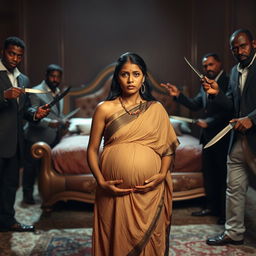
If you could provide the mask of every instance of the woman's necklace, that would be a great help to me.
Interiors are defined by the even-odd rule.
[[[139,109],[136,110],[132,112],[128,110],[125,106],[121,97],[119,97],[119,100],[122,107],[126,112],[127,113],[130,115],[135,115],[139,116],[140,112],[141,114],[142,106],[142,101],[140,101]]]

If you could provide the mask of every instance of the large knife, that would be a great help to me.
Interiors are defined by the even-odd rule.
[[[209,84],[212,85],[208,82],[207,81],[204,77],[206,77],[201,73],[194,67],[193,66],[186,58],[185,56],[184,59],[186,62],[190,67],[198,76],[200,79]]]
[[[56,96],[54,98],[48,105],[47,108],[51,108],[52,107],[61,100],[64,96],[68,94],[68,93],[71,88],[72,87],[70,87],[66,88],[62,93],[60,93]]]
[[[77,108],[66,115],[64,116],[63,120],[65,120],[65,121],[69,119],[75,115],[80,109],[80,108],[81,107]]]
[[[230,131],[233,129],[236,123],[237,122],[232,122],[234,123],[230,123],[216,135],[204,146],[204,150],[205,149],[215,144],[216,143],[222,138]]]
[[[169,116],[172,118],[178,120],[184,121],[190,123],[196,123],[197,121],[197,119],[188,118],[184,117],[176,116]]]
[[[195,68],[193,66],[186,58],[185,56],[184,59],[186,62],[194,72],[198,75],[200,79],[203,79],[204,77],[204,75],[202,74]]]
[[[51,93],[50,89],[49,91],[45,90],[41,90],[32,88],[24,88],[22,89],[24,93],[29,93],[40,94],[44,94]]]

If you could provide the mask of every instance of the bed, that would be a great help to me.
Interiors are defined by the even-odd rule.
[[[86,153],[90,130],[91,125],[92,115],[96,106],[100,101],[104,100],[108,93],[110,87],[110,83],[114,68],[114,64],[111,64],[101,71],[92,82],[85,85],[78,89],[71,91],[64,99],[64,112],[67,113],[76,108],[80,108],[76,116],[70,119],[71,124],[68,132],[56,146],[52,149],[45,142],[38,142],[33,145],[32,149],[32,153],[35,158],[41,158],[41,168],[38,181],[39,192],[42,199],[42,208],[49,209],[58,201],[76,200],[88,203],[94,203],[94,198],[96,183],[94,178],[91,173],[86,160]],[[170,121],[173,125],[176,133],[180,142],[176,153],[174,170],[172,172],[174,188],[173,200],[175,201],[191,199],[204,196],[203,179],[201,169],[201,162],[202,148],[197,138],[191,135],[191,131],[188,124],[181,121],[175,120],[170,117]],[[167,111],[171,110],[172,101],[159,86],[155,79],[149,73],[149,77],[152,88],[152,95],[163,104]]]

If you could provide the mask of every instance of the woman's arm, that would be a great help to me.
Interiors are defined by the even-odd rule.
[[[104,181],[104,179],[100,170],[99,165],[99,150],[104,130],[105,124],[105,115],[104,110],[101,105],[98,105],[92,119],[92,124],[89,141],[87,151],[87,160],[92,173],[94,176],[98,184],[99,184]]]
[[[98,105],[94,114],[92,122],[92,126],[90,136],[87,152],[87,159],[90,169],[96,180],[98,185],[103,189],[115,195],[122,195],[129,194],[133,189],[122,189],[115,186],[124,182],[121,180],[116,180],[106,181],[103,176],[99,166],[99,151],[100,145],[105,127],[105,123],[106,117],[109,112],[109,108],[107,103],[102,103]]]

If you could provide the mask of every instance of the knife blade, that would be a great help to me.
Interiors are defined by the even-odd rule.
[[[216,143],[222,138],[230,131],[233,129],[236,123],[237,122],[232,122],[234,123],[230,123],[224,128],[216,135],[204,146],[204,149],[208,148]]]
[[[49,91],[37,89],[31,88],[23,88],[22,91],[23,89],[24,93],[29,93],[40,94],[44,94],[51,93],[50,89]]]
[[[184,121],[190,123],[196,123],[197,120],[195,119],[183,117],[177,116],[169,116],[172,118],[178,120]]]
[[[194,72],[198,75],[200,79],[203,79],[204,77],[204,75],[202,74],[195,68],[193,66],[187,59],[185,56],[184,59],[186,62]]]
[[[60,93],[56,96],[55,96],[53,100],[49,103],[47,108],[51,108],[52,107],[58,102],[66,95],[67,95],[69,91],[71,88],[72,87],[68,87],[61,93]]]
[[[77,108],[66,115],[64,116],[63,120],[68,120],[69,119],[77,113],[80,109],[80,108],[81,107]]]

